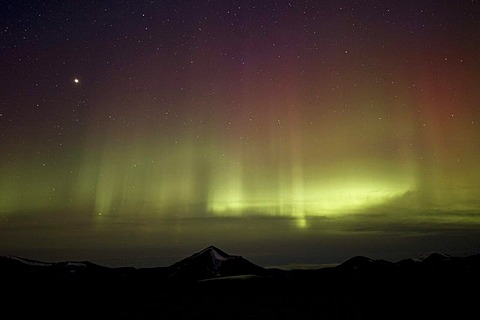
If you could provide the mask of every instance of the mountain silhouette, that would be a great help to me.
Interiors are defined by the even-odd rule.
[[[341,269],[353,271],[353,270],[358,271],[362,271],[380,269],[386,268],[392,265],[392,263],[388,261],[379,259],[380,260],[374,260],[367,257],[361,256],[357,256],[348,260],[341,264],[336,267],[337,269]]]
[[[257,275],[261,275],[266,273],[265,269],[252,263],[240,256],[230,255],[219,249],[214,246],[209,246],[201,251],[176,263],[169,267],[171,271],[169,278],[185,280],[198,280],[230,276],[254,274]]]
[[[456,257],[435,253],[394,262],[372,259],[362,256],[356,256],[335,267],[312,269],[283,270],[263,268],[238,255],[231,255],[214,246],[210,246],[169,266],[150,268],[109,268],[85,261],[45,262],[10,256],[0,256],[0,301],[20,318],[38,317],[63,318],[75,315],[79,318],[123,318],[142,319],[146,318],[217,319],[370,319],[396,319],[467,318],[472,312],[476,312],[477,296],[473,293],[480,285],[480,255]]]

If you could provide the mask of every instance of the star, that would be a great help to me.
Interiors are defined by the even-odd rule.
[[[79,79],[77,78],[75,78],[74,81],[74,83],[78,84],[79,83]]]

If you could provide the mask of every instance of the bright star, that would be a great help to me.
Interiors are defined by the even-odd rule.
[[[79,83],[79,79],[77,78],[75,78],[74,81],[75,83]]]

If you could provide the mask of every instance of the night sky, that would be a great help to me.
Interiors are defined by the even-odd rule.
[[[341,262],[354,255],[396,260],[436,250],[458,256],[480,252],[480,2],[455,0],[355,1],[0,1],[0,253],[47,261],[88,260],[105,265],[155,266],[168,264],[211,245],[263,265]]]

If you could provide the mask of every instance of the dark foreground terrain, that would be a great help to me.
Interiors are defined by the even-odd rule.
[[[313,270],[295,270],[289,271],[262,268],[239,256],[231,256],[214,247],[209,247],[169,267],[149,268],[109,268],[86,262],[47,263],[12,257],[0,257],[0,297],[1,313],[10,318],[42,317],[46,316],[50,318],[115,319],[127,318],[136,319],[427,319],[446,318],[459,319],[476,318],[478,313],[480,274],[480,255],[458,258],[435,253],[423,259],[407,259],[395,263],[363,257],[355,257],[336,267]]]

